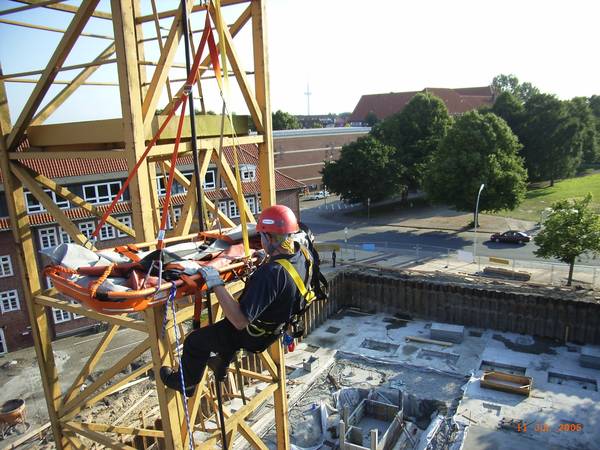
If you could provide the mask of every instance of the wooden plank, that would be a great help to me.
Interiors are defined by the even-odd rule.
[[[249,369],[240,368],[240,374],[245,377],[248,378],[260,381],[271,383],[275,381],[273,377],[271,376],[263,375],[263,374],[248,370]]]
[[[106,322],[110,324],[132,329],[143,332],[147,332],[147,327],[144,321],[138,320],[128,317],[125,315],[107,315],[88,309],[77,303],[73,303],[61,299],[49,297],[45,295],[38,294],[34,300],[36,304],[60,309],[71,312],[75,314],[84,316],[102,322]]]
[[[130,171],[132,170],[145,151],[143,116],[141,107],[140,82],[137,61],[137,39],[135,33],[134,15],[131,1],[125,0],[111,0],[111,9],[113,16],[113,25],[118,63],[119,84],[123,117],[122,124],[122,134],[127,154],[127,164]],[[155,228],[151,209],[143,206],[150,204],[151,191],[147,181],[149,177],[148,164],[141,164],[129,185],[129,191],[131,199],[133,222],[137,240],[148,240],[153,237]]]
[[[71,421],[72,422],[67,422],[63,425],[66,429],[70,430],[104,446],[111,449],[122,450],[136,450],[135,448],[124,444],[114,440],[100,433],[91,430],[86,428],[80,423]]]
[[[159,58],[158,63],[144,97],[142,107],[142,118],[145,123],[149,123],[156,111],[156,107],[162,94],[162,90],[167,79],[169,71],[174,60],[182,33],[182,12],[179,7],[172,23],[170,30]],[[186,7],[189,14],[194,0],[186,0]]]
[[[260,133],[264,132],[263,119],[259,105],[253,92],[245,72],[240,64],[240,60],[234,45],[232,36],[227,26],[222,21],[222,15],[216,13],[215,9],[211,8],[210,12],[217,27],[217,29],[223,37],[227,55],[231,63],[237,81],[247,106],[258,132]]]
[[[284,354],[281,339],[278,339],[269,347],[268,352],[277,367],[277,373],[276,375],[277,381],[275,385],[277,388],[273,395],[274,399],[274,409],[277,441],[279,446],[286,449],[290,447],[289,426],[288,420],[289,416],[288,401],[286,391],[286,378]]]
[[[109,425],[109,424],[70,421],[69,423],[74,423],[79,425],[83,429],[100,432],[107,432],[135,436],[144,436],[158,438],[163,438],[165,433],[161,430],[149,429],[133,427]]]
[[[0,19],[0,23],[2,23],[21,27],[40,30],[45,31],[53,32],[63,34],[66,30],[58,28],[41,25],[10,20],[4,19]],[[81,32],[80,35],[81,36],[96,38],[100,39],[113,40],[112,36]]]
[[[112,340],[119,328],[119,325],[111,325],[102,338],[88,359],[63,396],[63,404],[68,403],[73,398],[84,382],[94,369],[97,363]]]
[[[279,377],[279,369],[274,361],[270,352],[265,351],[260,353],[259,354],[259,358],[264,364],[271,375],[273,382],[277,381]]]
[[[69,13],[76,14],[79,8],[78,7],[62,3],[57,3],[59,4],[43,5],[44,8],[52,9]],[[99,11],[95,11],[92,16],[100,19],[104,19],[111,20],[112,18],[110,13]],[[44,3],[44,0],[13,0],[13,1],[26,4],[34,5]]]
[[[90,249],[94,249],[93,245],[79,229],[54,202],[35,181],[31,176],[28,170],[18,162],[11,162],[11,170],[21,182],[34,196],[43,206],[50,215],[56,220],[63,230],[69,234],[74,240],[78,244]]]
[[[86,68],[73,78],[72,82],[63,89],[37,113],[31,122],[31,125],[38,125],[43,124],[46,119],[57,109],[84,83],[89,79],[92,74],[96,72],[100,65],[94,65]],[[92,63],[95,64],[103,63],[110,58],[115,51],[115,47],[114,43],[112,43],[94,59]]]
[[[251,2],[252,14],[252,26],[255,80],[255,94],[262,116],[264,142],[259,144],[259,165],[262,210],[276,203],[276,193],[273,138],[272,133],[272,119],[269,86],[268,53],[265,1],[259,0]]]
[[[11,225],[12,236],[14,240],[19,277],[22,288],[35,349],[50,422],[52,426],[55,443],[58,450],[62,450],[64,446],[68,444],[62,434],[57,412],[61,398],[61,390],[53,353],[47,315],[44,307],[37,305],[33,302],[33,296],[41,291],[41,287],[37,260],[34,256],[37,252],[26,208],[23,188],[21,184],[11,171],[5,137],[11,131],[11,121],[8,106],[8,102],[4,82],[0,80],[0,169],[3,175],[3,182]],[[0,74],[3,72],[0,66]]]
[[[0,16],[12,14],[30,10],[33,9],[43,6],[49,5],[61,2],[62,0],[44,0],[38,5],[30,5],[18,7],[10,9],[8,9],[0,10]]]
[[[7,140],[7,148],[11,149],[19,144],[33,116],[43,100],[45,95],[50,87],[60,68],[68,56],[79,36],[100,0],[84,0],[78,10],[49,61],[43,74],[34,89],[16,122]]]
[[[111,367],[103,372],[95,381],[80,392],[71,400],[64,405],[60,411],[62,417],[83,404],[89,396],[104,385],[108,381],[130,365],[134,361],[147,351],[150,345],[150,338],[146,338],[131,350]],[[118,385],[120,386],[120,382],[110,387]]]
[[[32,147],[46,147],[53,146],[107,144],[123,147],[125,141],[123,133],[123,119],[104,119],[100,120],[30,126],[28,130],[28,139]],[[221,116],[213,115],[196,115],[195,120],[199,145],[204,137],[213,138],[211,142],[218,142],[221,130]],[[167,116],[153,116],[147,129],[139,135],[145,151],[145,146],[153,137],[165,120]],[[224,133],[230,135],[234,133],[243,135],[248,133],[247,116],[234,116],[233,127],[227,122]],[[171,143],[169,157],[172,152],[172,144],[175,140],[177,133],[178,115],[166,126],[161,135],[161,143]],[[189,143],[191,137],[190,124],[186,121],[182,129],[182,146],[181,150],[185,150],[184,143]],[[239,142],[255,141],[257,137],[253,136],[249,139],[241,140]],[[212,146],[203,146],[199,148],[212,148]]]
[[[170,345],[167,332],[163,338],[160,331],[162,327],[162,318],[163,307],[160,308],[149,308],[144,311],[149,328],[149,337],[151,340],[151,351],[158,399],[167,448],[183,448],[183,437],[180,432],[182,423],[185,417],[181,400],[177,397],[181,395],[173,390],[167,389],[160,379],[159,369],[164,365],[173,367],[175,362],[170,351]]]
[[[431,344],[438,345],[446,347],[449,347],[453,345],[453,343],[445,341],[428,339],[416,336],[406,336],[404,340],[408,341]]]
[[[46,422],[46,423],[29,431],[21,436],[10,444],[5,450],[14,450],[22,444],[31,439],[36,435],[41,433],[51,426],[51,422]]]
[[[264,450],[268,450],[268,448],[262,440],[250,427],[245,421],[241,420],[238,423],[238,430],[244,437],[255,449]]]
[[[180,9],[174,9],[172,10],[164,11],[158,13],[158,18],[162,19],[175,16]],[[220,5],[224,6],[240,4],[249,2],[251,0],[222,0]],[[150,15],[141,16],[136,18],[136,23],[143,23],[154,20],[154,15],[150,14]],[[200,4],[193,7],[191,12],[196,12],[201,11],[206,9],[206,6],[204,4]]]
[[[235,138],[223,136],[223,146],[228,147],[233,145],[258,144],[264,142],[264,137],[260,135],[251,135],[247,136],[238,136]],[[152,161],[169,157],[172,153],[172,144],[162,145],[160,144],[153,147],[149,154],[149,160]],[[221,141],[221,137],[215,137],[211,138],[197,138],[198,148],[215,149],[219,147]],[[180,156],[192,152],[191,141],[180,143],[179,152]]]

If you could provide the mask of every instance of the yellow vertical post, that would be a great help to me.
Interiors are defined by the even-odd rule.
[[[132,169],[145,150],[144,129],[142,115],[139,72],[137,61],[137,43],[133,10],[131,2],[124,0],[112,0],[111,3],[116,50],[123,123],[123,131],[128,168]],[[149,183],[148,164],[141,164],[129,187],[132,208],[134,229],[136,230],[136,238],[141,241],[149,241],[155,238],[154,231],[152,210],[150,206],[151,193]]]
[[[47,315],[45,307],[35,304],[33,297],[41,291],[39,269],[35,256],[36,252],[33,240],[33,236],[26,208],[23,186],[11,172],[6,143],[6,137],[11,130],[11,123],[5,87],[4,83],[0,78],[0,166],[3,176],[3,182],[17,257],[21,283],[26,301],[34,344],[50,420],[57,449],[61,450],[68,445],[68,441],[63,436],[57,412],[61,402],[61,391],[53,353]],[[23,255],[32,255],[28,259]],[[3,72],[0,66],[0,77]]]
[[[263,0],[252,0],[252,24],[254,59],[255,83],[255,95],[262,114],[264,139],[262,143],[258,144],[259,152],[260,179],[261,199],[263,209],[276,203],[276,195],[274,170],[274,161],[271,111],[269,89],[269,77],[268,66],[265,6]]]

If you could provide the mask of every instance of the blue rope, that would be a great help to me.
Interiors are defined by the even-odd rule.
[[[171,287],[167,303],[167,307],[165,311],[165,320],[163,320],[163,337],[166,327],[166,320],[169,304],[170,304],[172,312],[177,354],[177,358],[179,363],[179,368],[180,380],[182,389],[184,409],[188,431],[190,450],[194,450],[195,445],[190,420],[187,402],[186,388],[184,378],[184,371],[179,346],[179,334],[177,325],[175,303],[176,287],[174,282]]]

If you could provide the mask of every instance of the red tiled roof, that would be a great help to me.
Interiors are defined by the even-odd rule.
[[[71,159],[67,165],[64,160],[24,160],[23,163],[32,169],[50,178],[73,177],[87,175],[104,174],[112,172],[127,172],[126,159],[87,160],[79,159]],[[238,164],[252,164],[258,167],[258,146],[250,144],[246,144],[238,147]],[[306,185],[286,175],[275,169],[275,182],[277,191],[301,189]],[[56,222],[48,212],[29,214],[31,226],[39,226]],[[260,194],[260,174],[257,169],[255,181],[242,182],[242,188],[244,195]],[[72,208],[65,211],[66,216],[72,220],[85,220],[95,216],[82,208]],[[213,202],[231,197],[227,188],[220,188],[205,191],[206,196]],[[113,214],[122,214],[131,213],[131,205],[129,201],[116,203]],[[232,165],[234,164],[234,152],[232,147],[225,147],[223,151],[228,162]],[[185,198],[185,194],[177,194],[172,196],[171,203],[175,206],[183,205]],[[0,218],[0,230],[10,230],[9,218]],[[180,165],[192,164],[192,155],[187,155],[178,160]],[[102,214],[108,208],[108,204],[96,206]],[[160,206],[164,205],[164,197],[159,197]],[[0,170],[0,181],[2,175]]]
[[[420,91],[380,94],[363,95],[359,101],[349,119],[350,122],[363,122],[366,116],[371,112],[375,113],[377,119],[382,120],[402,110],[418,92],[428,92],[440,98],[446,105],[450,114],[452,115],[465,113],[470,110],[493,104],[493,93],[490,86],[484,87],[477,87],[453,89],[443,88],[426,88]]]

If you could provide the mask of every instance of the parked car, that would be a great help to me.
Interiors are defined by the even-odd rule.
[[[304,198],[307,200],[316,200],[323,199],[329,196],[331,194],[327,191],[320,191],[309,195]]]
[[[530,241],[531,237],[527,233],[520,231],[510,230],[503,233],[495,233],[491,235],[490,240],[493,242],[500,242],[515,243],[524,244]]]

